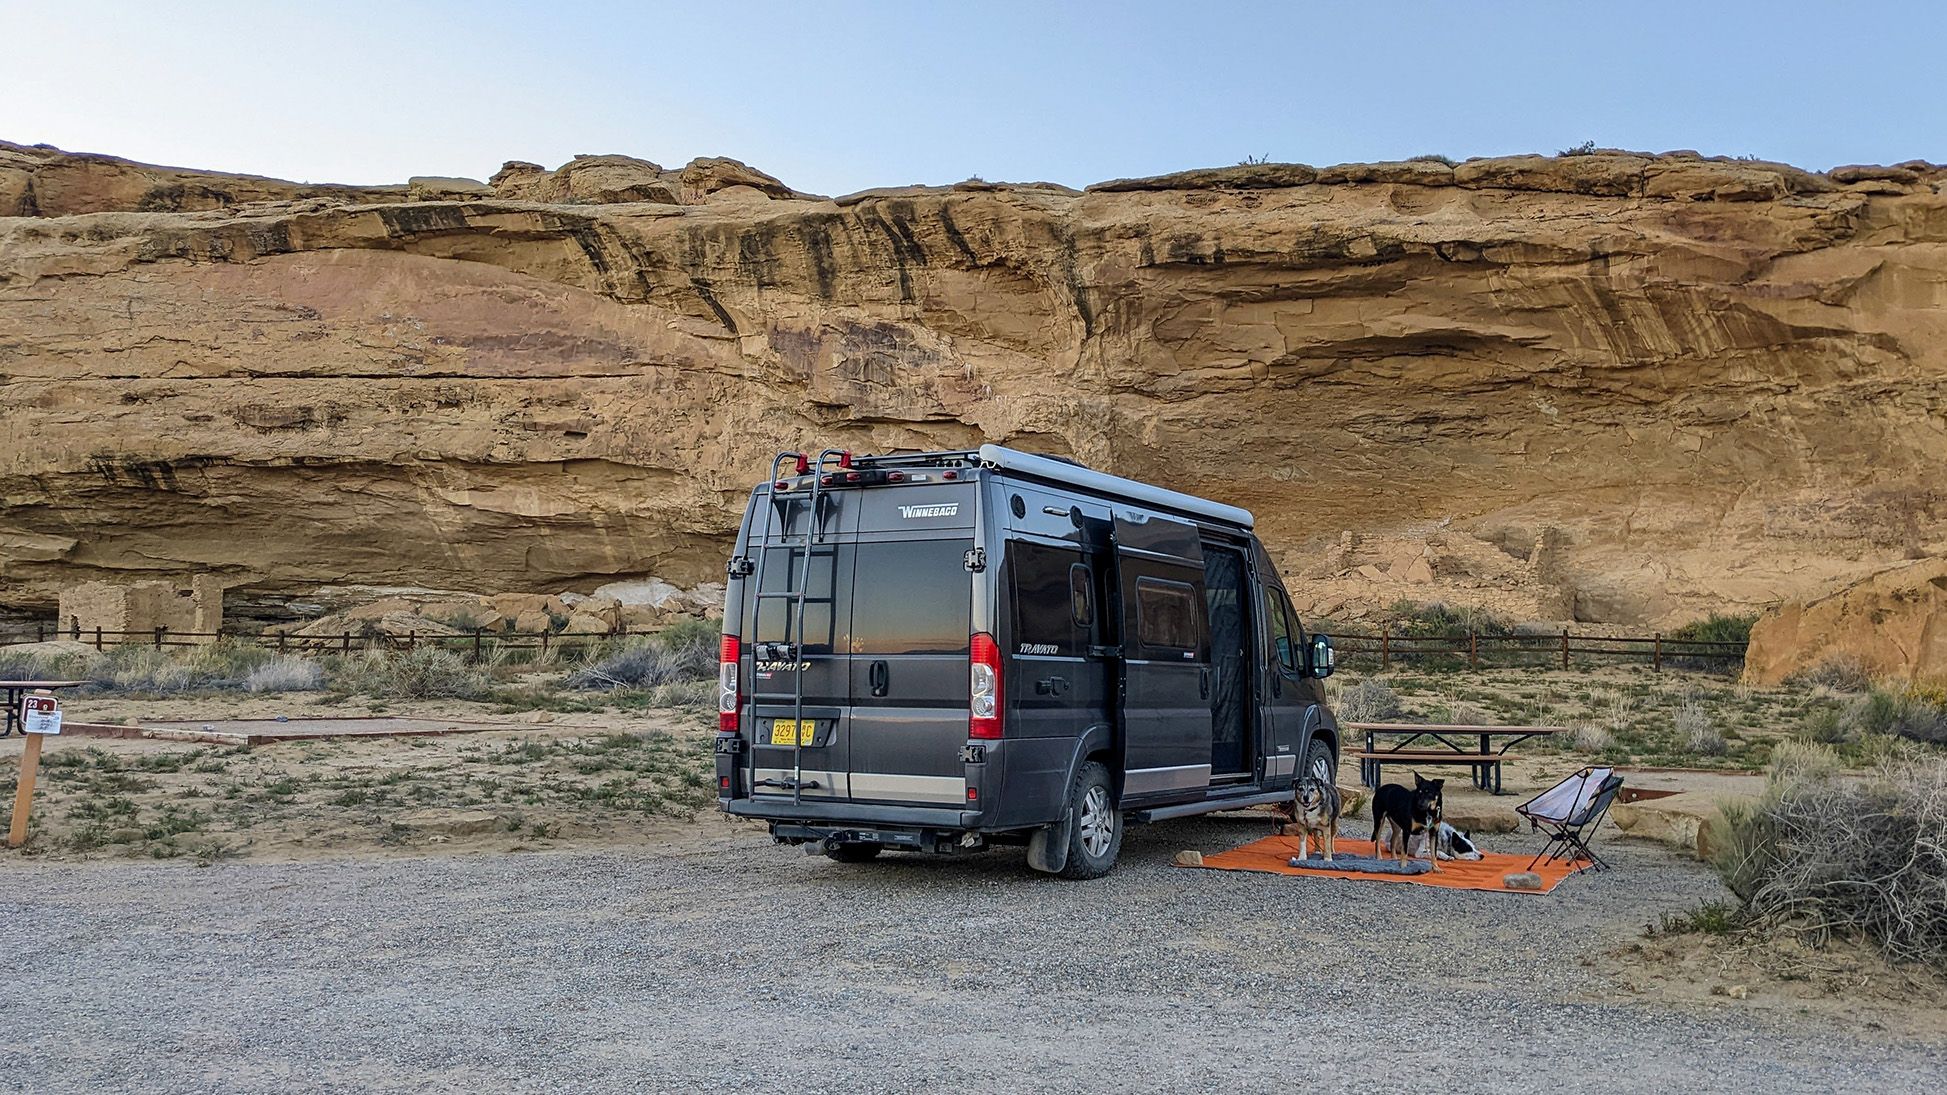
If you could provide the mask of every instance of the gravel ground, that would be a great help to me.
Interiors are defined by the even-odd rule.
[[[1169,868],[1176,848],[1227,848],[1266,832],[1262,819],[1209,819],[1133,830],[1114,875],[1078,885],[1031,874],[1017,852],[844,866],[768,845],[761,834],[711,818],[684,844],[638,851],[190,865],[0,865],[0,979],[10,1026],[0,1045],[0,1087],[26,1091],[187,1091],[1140,1090],[1397,1089],[1586,1091],[1659,1087],[1766,1090],[1922,1090],[1947,1070],[1947,1048],[1814,1021],[1766,1018],[1731,1006],[1685,1010],[1616,1001],[1578,959],[1635,935],[1647,918],[1718,892],[1707,870],[1647,846],[1611,845],[1617,872],[1573,879],[1549,898]]]

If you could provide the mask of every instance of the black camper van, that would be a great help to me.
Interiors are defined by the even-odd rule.
[[[846,452],[782,453],[751,497],[728,569],[716,760],[720,805],[732,815],[768,820],[774,838],[851,862],[889,849],[947,853],[1025,843],[1032,867],[1076,879],[1100,876],[1115,864],[1125,825],[1286,800],[1299,773],[1333,778],[1340,740],[1320,682],[1334,667],[1330,639],[1305,635],[1245,510],[1087,469],[1069,461],[988,445],[973,451],[858,457]]]

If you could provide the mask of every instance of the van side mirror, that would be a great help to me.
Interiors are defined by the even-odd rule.
[[[1308,676],[1321,679],[1328,677],[1335,671],[1335,649],[1329,636],[1319,634],[1313,636],[1308,644],[1306,664]]]

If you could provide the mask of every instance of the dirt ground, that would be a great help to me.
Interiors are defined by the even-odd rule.
[[[383,705],[386,714],[504,723],[508,730],[431,736],[290,741],[248,748],[187,742],[60,736],[45,745],[27,854],[48,860],[306,858],[328,855],[390,855],[413,849],[508,851],[631,840],[714,809],[710,723],[696,710],[507,715],[485,705],[440,701]],[[369,705],[312,703],[301,697],[138,700],[84,698],[65,705],[69,722],[182,721],[370,714]],[[12,794],[21,744],[18,738],[0,739],[0,793]]]
[[[1947,1063],[1947,988],[1844,945],[1820,950],[1697,934],[1645,936],[1661,916],[1727,897],[1710,869],[1659,846],[1603,835],[1619,869],[1571,879],[1555,896],[1520,898],[1169,869],[1175,849],[1221,850],[1260,836],[1265,820],[1244,815],[1132,829],[1123,865],[1104,882],[1078,886],[1034,876],[1014,850],[938,861],[904,856],[855,868],[808,858],[715,811],[709,771],[712,722],[705,711],[530,713],[440,701],[375,705],[386,715],[506,722],[508,730],[431,737],[285,742],[251,748],[131,739],[58,738],[47,747],[30,848],[0,856],[0,965],[19,1000],[94,1011],[64,980],[68,962],[118,970],[97,991],[215,963],[232,974],[174,984],[155,1007],[224,1018],[222,1030],[140,1009],[92,1032],[79,1048],[37,1039],[0,1051],[0,1073],[27,1077],[32,1090],[535,1089],[639,1090],[651,1064],[660,1090],[777,1086],[722,1034],[767,1019],[792,1026],[784,1041],[831,1068],[791,1074],[796,1090],[916,1089],[948,1083],[982,1046],[995,1083],[1018,1090],[1157,1086],[1214,1091],[1289,1082],[1281,1052],[1242,1060],[1246,1037],[1307,1040],[1347,1061],[1326,1087],[1413,1082],[1405,1063],[1472,1068],[1445,1087],[1493,1090],[1597,1045],[1663,1083],[1774,1084],[1779,1052],[1800,1069],[1783,1087],[1901,1090]],[[522,1014],[568,998],[663,1025],[664,1050],[616,1030],[616,1059],[575,1048],[559,1070],[536,1064],[557,1048],[512,1052],[522,1039],[475,1046],[478,1062],[426,1048],[461,1013],[524,1030]],[[298,927],[364,921],[380,938],[347,954],[384,953],[413,989],[404,1028],[363,1047],[308,1028],[270,1031],[238,1008],[343,1007],[349,990],[382,1001],[398,991],[339,970],[340,933]],[[71,722],[367,715],[372,705],[275,696],[160,700],[78,698],[65,705]],[[1517,754],[1500,798],[1454,786],[1450,812],[1500,814],[1590,758],[1569,750]],[[1399,1025],[1387,997],[1440,1000],[1441,1055],[1370,1060],[1371,1031]],[[1053,1031],[1114,1022],[1130,1071],[1111,1085],[1079,1042],[992,1040],[1028,1015]],[[884,1024],[944,1014],[982,1028],[970,1043],[937,1043],[931,1063],[914,1063],[884,1040]],[[571,965],[629,960],[652,937],[660,988],[526,965],[530,947]],[[203,1046],[211,1063],[165,1055],[147,1072],[123,1062],[134,1040]],[[516,974],[440,974],[475,942]],[[714,1031],[667,1019],[670,1008],[735,1016]],[[0,740],[0,792],[11,792],[18,739]],[[791,925],[789,937],[724,949],[765,923]],[[96,914],[144,927],[128,938],[83,927]],[[841,990],[807,977],[805,961],[847,969]],[[1591,1091],[1614,1079],[1593,1065],[1558,1088]],[[1527,833],[1487,833],[1489,849],[1518,851],[1535,843]],[[1222,1029],[1181,1043],[1184,1009]],[[1090,919],[1124,944],[1105,950],[1077,928]],[[342,1021],[389,1022],[374,1005],[354,1005]],[[52,923],[57,947],[23,933],[24,923]],[[1519,1043],[1518,1068],[1488,1050]],[[1025,947],[1047,962],[1001,957]]]

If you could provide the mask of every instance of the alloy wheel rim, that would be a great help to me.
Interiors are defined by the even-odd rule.
[[[1098,857],[1106,854],[1112,839],[1114,828],[1114,816],[1109,804],[1106,791],[1098,785],[1088,789],[1084,799],[1081,821],[1081,837],[1084,848],[1092,856]]]
[[[1311,775],[1322,782],[1329,782],[1332,778],[1333,774],[1329,755],[1319,755],[1314,758],[1311,767]]]

